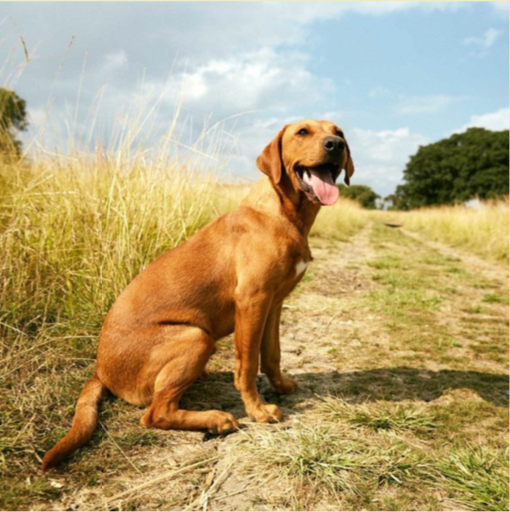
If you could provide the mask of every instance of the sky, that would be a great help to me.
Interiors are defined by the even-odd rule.
[[[174,125],[174,136],[185,147],[199,148],[224,176],[254,181],[260,175],[253,162],[284,124],[306,118],[329,119],[343,128],[357,169],[351,183],[368,185],[383,197],[391,193],[400,182],[407,162],[420,145],[429,144],[476,125],[494,130],[509,129],[509,2],[338,2],[72,2],[0,2],[0,84],[14,89],[27,103],[31,130],[22,136],[28,151],[39,145],[58,149],[78,134],[91,146],[112,142],[127,115],[135,123],[139,138],[149,149]]]

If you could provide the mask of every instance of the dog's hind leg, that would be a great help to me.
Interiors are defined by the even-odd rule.
[[[167,360],[155,378],[152,404],[140,421],[143,426],[163,429],[192,430],[206,430],[216,433],[222,433],[230,431],[238,427],[238,423],[232,414],[217,410],[205,411],[188,411],[179,408],[179,401],[186,390],[199,378],[215,348],[213,339],[204,331],[196,327],[189,327],[180,332],[177,340],[170,341],[159,345],[153,349],[158,352],[152,356],[152,360],[161,362],[162,358]]]

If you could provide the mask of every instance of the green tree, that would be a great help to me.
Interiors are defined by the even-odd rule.
[[[354,200],[358,202],[365,208],[370,209],[375,209],[377,206],[375,201],[381,197],[374,192],[371,188],[365,185],[352,185],[348,187],[342,184],[339,184],[338,187],[340,191],[340,195],[347,198]]]
[[[509,130],[495,132],[480,128],[470,128],[466,132],[452,136],[430,145],[420,147],[418,151],[409,161],[404,172],[404,183],[398,186],[392,199],[395,208],[408,209],[432,205],[451,204],[468,200],[472,198],[488,199],[509,195]]]
[[[22,99],[13,91],[4,88],[0,88],[0,153],[11,156],[20,156],[22,143],[16,139],[19,132],[27,130],[28,124],[26,117],[26,102]]]

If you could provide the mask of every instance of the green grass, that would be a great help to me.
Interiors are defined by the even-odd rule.
[[[302,424],[295,430],[270,431],[257,429],[251,433],[244,448],[253,454],[244,471],[257,471],[271,467],[286,478],[282,485],[300,489],[290,500],[289,507],[313,508],[319,500],[337,502],[340,509],[401,510],[442,510],[444,500],[475,510],[505,510],[508,505],[508,457],[491,439],[485,439],[482,444],[475,445],[459,436],[452,445],[452,434],[459,431],[459,424],[449,424],[449,435],[435,429],[442,423],[437,406],[421,405],[421,411],[409,404],[390,404],[382,402],[348,404],[340,399],[328,397],[314,414],[314,424]],[[450,416],[455,417],[456,413],[449,411]],[[279,506],[277,501],[271,505]]]
[[[369,212],[361,208],[357,202],[345,198],[341,198],[334,206],[322,207],[311,229],[311,236],[316,236],[332,240],[347,241],[367,224],[370,216]]]
[[[492,294],[487,294],[482,298],[483,302],[490,303],[504,304],[508,305],[509,303],[509,297],[491,293]]]
[[[467,344],[475,353],[479,344],[481,348],[480,353],[486,358],[499,361],[501,354],[501,338],[506,332],[506,314],[496,306],[503,304],[508,292],[506,287],[486,280],[480,289],[480,278],[477,274],[468,272],[448,256],[444,256],[395,230],[376,223],[372,235],[373,244],[381,248],[376,257],[366,263],[374,269],[373,278],[377,284],[366,299],[366,307],[387,317],[386,328],[395,340],[397,352],[404,345],[416,352],[430,356],[442,355],[442,362],[455,362],[455,348]],[[475,320],[472,315],[491,314],[491,310],[481,307],[481,302],[494,305],[503,322],[500,328],[490,328],[487,321],[481,322]],[[459,297],[457,289],[469,287],[478,298]],[[449,316],[455,317],[456,327],[442,320],[442,311],[449,311]],[[493,286],[499,286],[499,291],[494,291]],[[459,269],[452,273],[451,268]]]
[[[322,410],[333,418],[340,420],[347,420],[348,423],[356,427],[363,427],[376,432],[382,430],[398,432],[410,431],[421,432],[431,432],[436,426],[435,420],[429,413],[417,410],[412,404],[393,404],[390,402],[379,402],[375,405],[369,407],[365,406],[352,407],[346,402],[336,399],[329,398],[324,400],[324,405]]]
[[[445,480],[448,487],[458,494],[457,501],[476,510],[495,510],[499,511],[508,509],[508,456],[501,451],[481,446],[466,446],[449,454],[447,459],[438,463],[436,467],[439,473]]]

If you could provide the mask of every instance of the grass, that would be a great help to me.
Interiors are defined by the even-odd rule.
[[[377,224],[372,235],[373,243],[379,247],[378,256],[367,263],[375,270],[372,277],[380,285],[370,292],[367,302],[370,309],[386,316],[388,332],[398,338],[398,345],[406,344],[410,349],[427,356],[440,355],[445,362],[455,356],[457,347],[466,345],[474,353],[480,348],[481,356],[494,361],[505,361],[505,355],[501,351],[501,343],[506,333],[506,316],[503,308],[496,305],[503,304],[508,291],[506,286],[485,279],[485,292],[480,295],[480,278],[477,274],[466,272],[454,258],[438,254],[417,241],[405,236],[397,230],[392,230]],[[484,313],[502,315],[500,327],[475,320],[472,315]],[[445,310],[451,319],[448,323],[442,317]],[[496,293],[490,286],[500,286]],[[489,304],[495,305],[492,309],[487,309]],[[464,297],[458,296],[461,289]]]
[[[451,453],[448,458],[438,464],[438,469],[441,475],[447,482],[448,486],[461,494],[458,501],[472,508],[487,510],[505,510],[508,506],[508,458],[502,451],[478,446],[469,446],[469,445]]]
[[[251,433],[245,448],[253,454],[254,468],[244,468],[247,472],[260,470],[261,458],[265,468],[272,465],[280,478],[287,477],[282,485],[300,490],[290,497],[289,509],[312,508],[321,502],[337,503],[341,509],[396,510],[441,510],[448,501],[453,509],[459,506],[474,510],[505,510],[508,505],[508,459],[504,452],[494,446],[465,444],[459,447],[444,445],[444,441],[429,437],[424,441],[415,431],[414,436],[400,436],[392,429],[369,429],[372,433],[366,431],[357,424],[347,430],[347,424],[354,425],[344,418],[333,417],[326,408],[325,415],[318,416],[316,426],[300,425],[299,430],[270,432],[265,429],[257,429]],[[336,407],[329,398],[329,407]],[[375,410],[380,406],[373,404]],[[395,490],[399,498],[395,499]]]
[[[369,213],[365,210],[361,208],[357,202],[344,198],[340,198],[338,202],[333,206],[321,209],[313,226],[310,235],[341,241],[348,241],[350,237],[357,233],[367,224],[369,217]]]
[[[508,500],[506,445],[507,420],[505,408],[508,384],[497,369],[505,364],[507,290],[502,284],[469,272],[457,259],[441,255],[417,241],[377,223],[370,230],[369,242],[375,255],[364,262],[358,261],[350,272],[365,272],[374,284],[361,294],[340,304],[337,296],[324,288],[332,313],[370,319],[389,340],[387,349],[379,345],[376,361],[363,347],[347,358],[342,346],[325,348],[331,359],[360,365],[357,372],[344,372],[341,382],[314,383],[317,393],[326,393],[295,429],[254,427],[247,432],[241,453],[252,452],[246,474],[256,470],[277,475],[282,489],[294,489],[290,496],[271,485],[269,495],[260,490],[259,503],[295,509],[317,508],[318,504],[351,509],[441,509],[447,505],[498,511]],[[99,495],[105,478],[120,482],[125,474],[143,475],[148,454],[171,453],[184,442],[182,437],[158,431],[146,431],[138,425],[140,411],[118,400],[103,402],[100,423],[84,457],[78,453],[61,466],[57,479],[38,476],[41,455],[65,433],[73,413],[77,392],[93,372],[97,335],[108,307],[128,281],[157,254],[178,244],[216,216],[232,208],[247,189],[222,185],[212,179],[198,179],[186,165],[167,174],[162,167],[138,165],[120,170],[107,160],[60,159],[54,163],[46,161],[1,170],[0,247],[4,256],[0,273],[2,356],[1,384],[2,440],[0,447],[1,504],[6,509],[39,507],[70,499],[68,481]],[[338,242],[367,226],[369,215],[346,203],[337,208],[324,210],[314,233],[329,243],[330,251],[338,251]],[[151,497],[150,491],[123,503],[123,507],[145,508],[147,503],[180,508],[199,499],[204,478],[199,471],[182,477],[171,492]],[[307,293],[321,274],[330,281],[331,269],[325,268],[304,281],[299,293]],[[227,375],[209,386],[219,396],[232,379]],[[352,335],[363,343],[367,333],[355,329]],[[225,362],[215,362],[215,371],[224,372]],[[190,434],[187,442],[197,446],[197,437]],[[290,308],[284,321],[300,312]],[[476,314],[488,319],[472,321]],[[482,440],[479,431],[488,432]]]
[[[4,507],[29,507],[36,499],[51,500],[63,492],[53,488],[46,479],[19,480],[19,474],[38,474],[41,455],[65,433],[68,424],[60,419],[72,417],[77,393],[85,381],[93,372],[97,335],[109,306],[127,283],[149,262],[162,252],[178,244],[239,200],[245,191],[219,185],[206,177],[193,175],[190,169],[173,169],[171,176],[161,168],[138,165],[122,170],[103,161],[69,159],[64,169],[61,161],[0,169],[4,178],[0,192],[0,250],[3,256],[0,272],[0,333],[2,337],[1,403],[2,413],[2,438],[0,470],[3,479],[1,498]],[[117,456],[116,468],[120,471],[131,465],[122,452],[147,443],[165,446],[168,441],[162,436],[154,438],[137,427],[137,410],[123,407],[116,401],[113,413],[108,402],[104,404],[101,419],[113,428],[108,416],[120,420],[120,430],[109,439],[96,432],[92,444],[100,447],[99,462]],[[78,472],[78,476],[94,486],[101,481],[102,463],[96,462]]]
[[[463,248],[480,256],[499,261],[509,262],[509,202],[507,197],[505,200],[482,202],[478,208],[467,208],[462,205],[425,208],[408,212],[387,212],[387,218],[392,222],[400,223],[407,229],[424,234],[430,239],[456,247]]]
[[[376,406],[368,407],[366,405],[353,408],[346,402],[331,397],[324,400],[322,411],[330,416],[331,418],[346,421],[351,425],[358,427],[363,427],[376,432],[382,430],[398,432],[411,431],[428,432],[433,430],[436,426],[435,419],[425,412],[417,410],[412,404],[399,404],[385,403],[384,401],[378,402]]]

